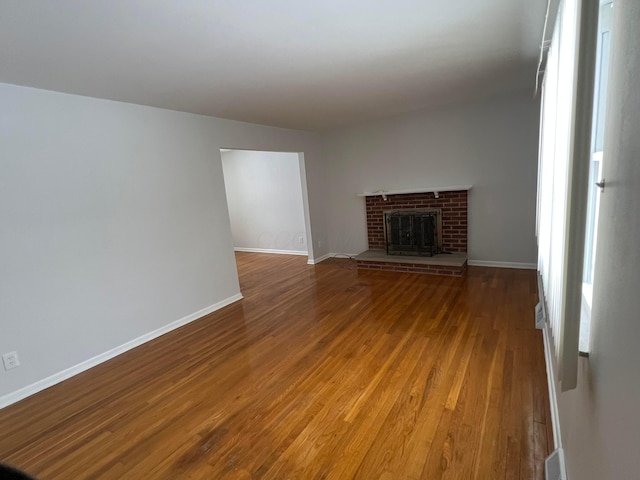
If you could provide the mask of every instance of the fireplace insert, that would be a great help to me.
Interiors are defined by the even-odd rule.
[[[431,256],[441,253],[441,209],[412,209],[410,210],[392,210],[384,213],[385,225],[386,250],[388,255]]]

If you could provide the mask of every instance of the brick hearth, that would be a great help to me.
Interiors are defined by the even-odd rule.
[[[357,259],[357,269],[374,270],[379,270],[401,272],[408,272],[430,274],[453,276],[463,276],[466,271],[467,265],[466,260],[463,266],[428,265],[407,263],[377,262]]]

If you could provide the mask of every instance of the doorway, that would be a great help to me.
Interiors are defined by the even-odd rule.
[[[249,252],[296,255],[302,255],[312,258],[312,245],[305,170],[303,153],[246,150],[238,149],[221,149],[220,151],[234,250]]]

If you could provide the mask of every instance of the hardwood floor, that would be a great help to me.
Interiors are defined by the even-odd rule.
[[[543,479],[543,460],[553,447],[541,332],[534,329],[533,309],[537,299],[535,271],[470,267],[466,278],[355,270],[351,261],[330,259],[315,266],[306,266],[306,257],[237,253],[242,292],[245,299],[131,351],[10,407],[0,410],[0,460],[26,470],[44,480],[93,478],[116,479],[188,478],[351,479]]]

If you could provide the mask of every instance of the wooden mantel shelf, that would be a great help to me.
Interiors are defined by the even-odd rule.
[[[473,185],[465,185],[461,186],[432,187],[423,188],[419,188],[407,190],[395,190],[385,191],[381,190],[374,192],[367,192],[359,193],[356,195],[360,197],[379,196],[383,196],[401,194],[428,193],[432,192],[436,194],[440,192],[455,191],[467,191],[471,189]]]

